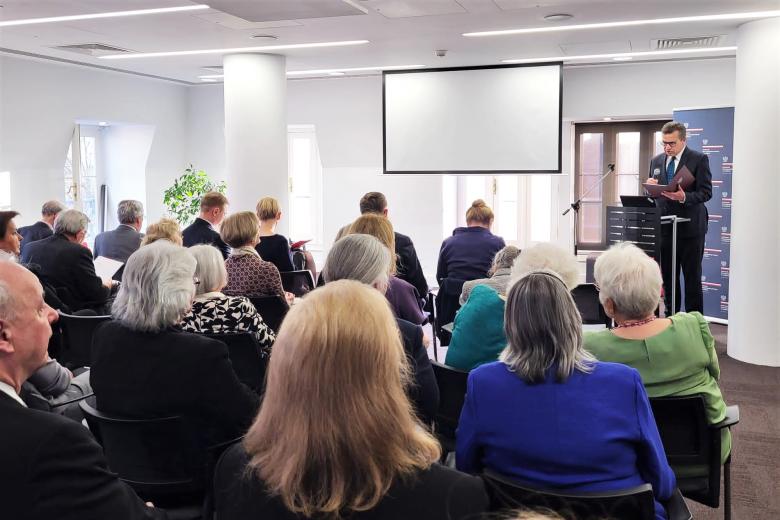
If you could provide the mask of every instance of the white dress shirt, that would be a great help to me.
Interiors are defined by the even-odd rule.
[[[18,402],[23,406],[26,407],[26,405],[16,392],[14,388],[6,383],[0,380],[0,391],[7,394]]]

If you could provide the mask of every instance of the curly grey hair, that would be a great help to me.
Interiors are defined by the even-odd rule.
[[[73,209],[68,209],[59,213],[54,224],[54,233],[74,236],[81,231],[87,229],[90,219],[83,212]]]
[[[339,239],[333,246],[328,254],[322,274],[323,278],[327,282],[343,279],[357,280],[369,285],[379,284],[380,287],[386,287],[391,267],[391,255],[389,249],[374,236],[363,234],[352,234]]]
[[[594,278],[599,287],[599,298],[603,306],[609,298],[613,302],[615,311],[630,319],[636,320],[645,318],[652,314],[659,305],[662,285],[662,277],[658,264],[644,252],[632,243],[618,243],[611,247],[597,258],[594,268]]]
[[[122,224],[134,224],[136,220],[144,216],[143,204],[139,201],[135,200],[123,200],[118,203],[117,214],[118,221]]]
[[[195,292],[194,276],[196,267],[196,260],[188,250],[167,241],[162,240],[141,248],[131,255],[126,263],[121,286],[112,307],[113,317],[132,330],[144,332],[158,332],[177,323],[190,308]]]
[[[579,275],[576,259],[572,253],[552,243],[539,243],[531,247],[525,248],[516,259],[512,268],[510,286],[527,273],[536,270],[548,269],[556,273],[571,291],[578,285]]]

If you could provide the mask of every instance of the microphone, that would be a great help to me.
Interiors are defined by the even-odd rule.
[[[661,172],[660,168],[655,168],[653,171],[653,178],[657,180],[660,178],[660,174]]]
[[[609,165],[608,163],[608,168],[610,171],[614,171],[615,167],[615,164],[610,163]]]

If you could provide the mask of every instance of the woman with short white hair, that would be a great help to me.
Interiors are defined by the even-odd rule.
[[[575,256],[569,251],[552,243],[542,242],[526,248],[520,253],[512,266],[512,280],[516,280],[525,274],[534,270],[548,269],[558,274],[571,291],[579,284],[579,273]]]
[[[183,416],[195,426],[194,433],[206,445],[227,441],[242,435],[251,423],[259,404],[258,396],[239,381],[233,370],[225,344],[217,340],[180,330],[177,326],[181,319],[190,309],[195,292],[196,261],[189,250],[162,240],[141,248],[131,255],[126,264],[121,286],[112,308],[113,320],[102,323],[94,333],[91,381],[99,410],[111,414],[137,418],[152,417]]]
[[[182,329],[189,332],[217,334],[234,333],[251,333],[259,344],[263,358],[270,356],[272,345],[275,339],[274,332],[265,324],[250,300],[242,296],[226,296],[221,291],[227,283],[227,273],[221,252],[210,244],[201,244],[188,248],[197,263],[195,274],[198,282],[196,286],[196,295],[190,310],[184,317],[181,324]]]
[[[599,298],[606,312],[617,324],[614,329],[585,333],[585,346],[600,360],[626,364],[639,370],[649,397],[656,397],[704,394],[709,422],[713,424],[725,419],[726,405],[718,385],[719,367],[714,339],[705,318],[698,312],[679,313],[669,318],[656,318],[655,313],[661,298],[662,277],[658,264],[632,243],[621,243],[613,246],[597,258],[594,269],[595,280],[600,289]],[[724,463],[730,454],[731,440],[729,429],[723,428],[721,443],[721,458]]]

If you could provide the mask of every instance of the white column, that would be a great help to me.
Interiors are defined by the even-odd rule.
[[[224,85],[227,194],[230,202],[229,212],[248,210],[254,211],[257,202],[261,197],[270,196],[279,200],[283,212],[289,209],[288,202],[287,124],[286,109],[286,64],[284,56],[261,54],[232,54],[224,57]],[[282,219],[277,232],[287,235],[287,219]]]
[[[780,366],[780,206],[780,173],[777,165],[780,152],[780,29],[780,17],[746,23],[738,29],[736,68],[736,86],[734,154],[731,261],[729,297],[728,355],[733,358],[753,364]]]

